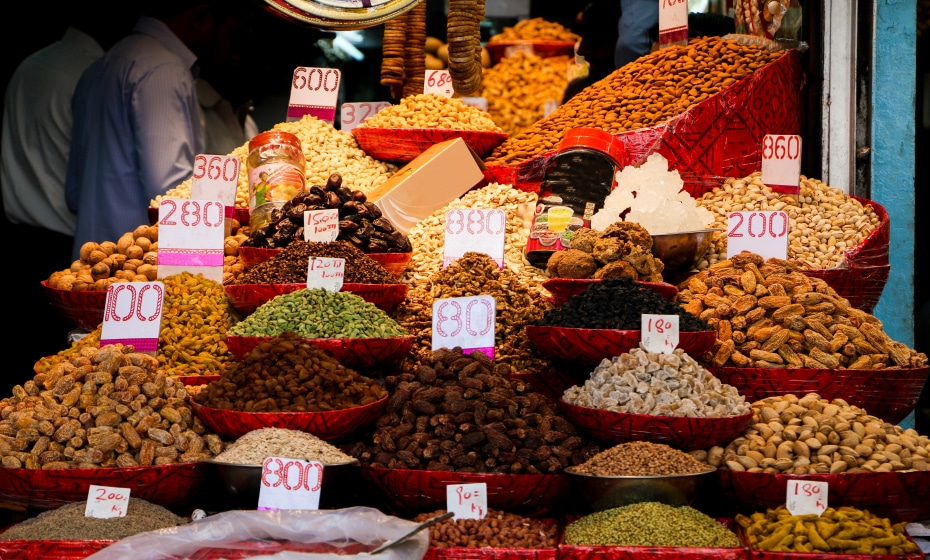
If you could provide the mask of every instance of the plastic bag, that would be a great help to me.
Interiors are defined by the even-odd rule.
[[[376,509],[365,507],[352,507],[338,510],[300,510],[232,511],[222,513],[182,526],[138,534],[120,541],[88,557],[94,560],[155,560],[185,558],[263,557],[279,560],[344,560],[351,557],[384,560],[420,560],[425,554],[429,540],[428,531],[422,531],[398,546],[373,556],[361,551],[373,550],[384,543],[406,534],[419,524],[384,514]],[[243,556],[243,549],[250,552]]]

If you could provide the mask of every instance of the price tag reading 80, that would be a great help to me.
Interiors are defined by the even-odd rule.
[[[301,509],[316,510],[319,506],[319,501],[323,480],[323,472],[324,466],[319,462],[273,457],[268,457],[263,461],[258,506],[258,510],[283,509]]]
[[[432,349],[461,347],[466,355],[475,349],[485,353],[489,358],[494,359],[494,349],[496,314],[496,303],[494,297],[485,295],[456,298],[445,298],[434,301],[432,312]]]
[[[137,352],[156,352],[160,331],[164,297],[164,285],[160,282],[132,282],[128,283],[115,283],[109,286],[107,290],[100,344],[101,347],[114,344],[133,345]]]
[[[745,250],[759,255],[764,259],[773,258],[786,259],[787,253],[789,226],[790,221],[788,215],[783,211],[757,211],[753,212],[732,212],[728,215],[727,236],[727,259]]]
[[[506,227],[506,214],[501,210],[454,209],[447,212],[446,216],[443,263],[442,267],[447,267],[451,263],[460,258],[467,252],[477,252],[486,254],[496,262],[499,268],[504,268],[504,239]]]

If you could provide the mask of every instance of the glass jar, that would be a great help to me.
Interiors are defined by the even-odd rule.
[[[286,132],[273,130],[259,134],[250,139],[247,166],[249,189],[250,226],[254,230],[271,222],[272,213],[306,186],[305,161],[299,137]]]

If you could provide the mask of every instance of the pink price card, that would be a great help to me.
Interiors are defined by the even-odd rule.
[[[424,94],[435,94],[450,98],[454,95],[451,75],[448,70],[425,70]]]
[[[235,199],[240,173],[240,159],[235,156],[200,154],[195,157],[190,198],[200,200],[218,200],[224,204],[224,218],[232,218],[234,214]]]
[[[183,272],[200,273],[206,278],[221,283],[223,279],[223,268],[225,225],[225,204],[218,200],[182,199],[163,199],[159,205],[158,269],[159,279]]]
[[[654,353],[671,354],[679,345],[679,315],[641,314],[641,342],[647,352]]]
[[[332,292],[336,292],[340,291],[344,281],[345,263],[345,259],[341,258],[311,257],[308,264],[307,289],[314,289],[321,288]]]
[[[763,139],[761,173],[762,182],[776,192],[794,195],[799,195],[799,187],[801,160],[801,150],[802,144],[801,137],[797,135],[765,135]]]
[[[105,486],[90,485],[85,508],[85,517],[91,517],[101,519],[117,518],[126,516],[128,508],[130,493],[130,488],[109,487]]]
[[[745,250],[759,255],[766,260],[770,258],[787,259],[788,236],[790,221],[788,215],[783,211],[742,211],[729,213],[727,229],[727,259]]]
[[[659,43],[661,47],[683,44],[687,44],[688,38],[688,4],[687,0],[658,0],[659,4]]]
[[[432,309],[432,349],[461,347],[466,355],[477,349],[492,359],[494,358],[496,315],[496,300],[491,296],[484,295],[456,298],[446,298],[435,300]]]
[[[287,122],[299,121],[304,115],[311,115],[332,124],[334,119],[341,79],[341,73],[340,69],[328,68],[298,67],[293,73],[291,93],[287,113]]]
[[[487,483],[471,483],[469,484],[459,484],[447,485],[447,511],[454,514],[453,520],[464,519],[485,519],[488,510],[487,501]]]
[[[340,112],[340,129],[346,132],[349,132],[363,123],[366,119],[391,106],[390,102],[357,102],[355,103],[346,103],[342,104]]]
[[[339,213],[338,209],[333,208],[329,209],[308,210],[304,212],[304,226],[303,235],[304,241],[313,242],[333,242],[338,238],[339,232]]]
[[[325,466],[321,462],[275,457],[268,457],[263,462],[259,489],[258,510],[318,510]]]
[[[499,268],[504,268],[504,243],[506,228],[506,214],[500,209],[454,209],[447,211],[444,234],[444,241],[443,268],[462,257],[467,252],[477,252],[486,254],[497,263]]]
[[[161,323],[164,301],[164,286],[163,282],[123,282],[111,284],[107,290],[100,344],[101,347],[114,344],[131,345],[137,352],[150,353],[156,352],[161,329]]]
[[[802,515],[813,514],[820,515],[828,508],[828,482],[797,480],[789,480],[787,484],[786,497],[786,507],[791,515]]]

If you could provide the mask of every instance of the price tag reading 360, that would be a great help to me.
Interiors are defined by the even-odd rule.
[[[646,352],[672,354],[679,344],[679,315],[641,314],[641,341]]]
[[[802,515],[813,514],[820,515],[828,508],[828,483],[800,480],[789,480],[787,484],[786,501],[786,507],[791,515]]]
[[[761,175],[762,182],[771,188],[774,192],[795,195],[799,195],[799,186],[801,159],[801,137],[797,135],[765,135],[763,139],[762,152]]]
[[[446,215],[444,245],[443,268],[462,257],[467,252],[477,252],[486,254],[497,263],[499,269],[504,267],[504,245],[506,226],[506,216],[504,211],[495,209],[454,209],[448,211]]]
[[[789,226],[789,216],[783,211],[741,211],[728,214],[727,235],[727,259],[745,250],[759,255],[766,260],[770,258],[786,259],[787,253]]]
[[[438,299],[432,305],[432,349],[461,347],[466,355],[477,349],[493,360],[494,356],[496,314],[496,300],[491,296],[484,295],[467,297]]]
[[[204,154],[198,154],[195,159],[193,172],[190,198],[198,200],[219,200],[225,207],[225,217],[233,218],[236,191],[240,173],[240,159],[235,156],[224,156]]]
[[[299,121],[307,113],[331,124],[334,122],[342,71],[332,68],[298,67],[293,73],[291,93],[287,113],[287,122]]]
[[[160,282],[123,282],[110,285],[107,290],[100,342],[101,347],[115,344],[132,345],[137,352],[148,353],[156,352],[161,329],[161,322],[164,300],[164,285]]]
[[[128,508],[130,493],[130,488],[125,488],[90,485],[85,508],[85,517],[89,517],[101,519],[117,518],[126,516]]]
[[[473,483],[469,484],[459,484],[447,485],[447,511],[454,513],[453,520],[464,519],[485,519],[487,512],[487,487],[486,483]]]
[[[274,457],[268,457],[263,461],[259,491],[258,510],[295,510],[299,509],[310,510],[318,510],[323,478],[324,467],[320,462]]]

